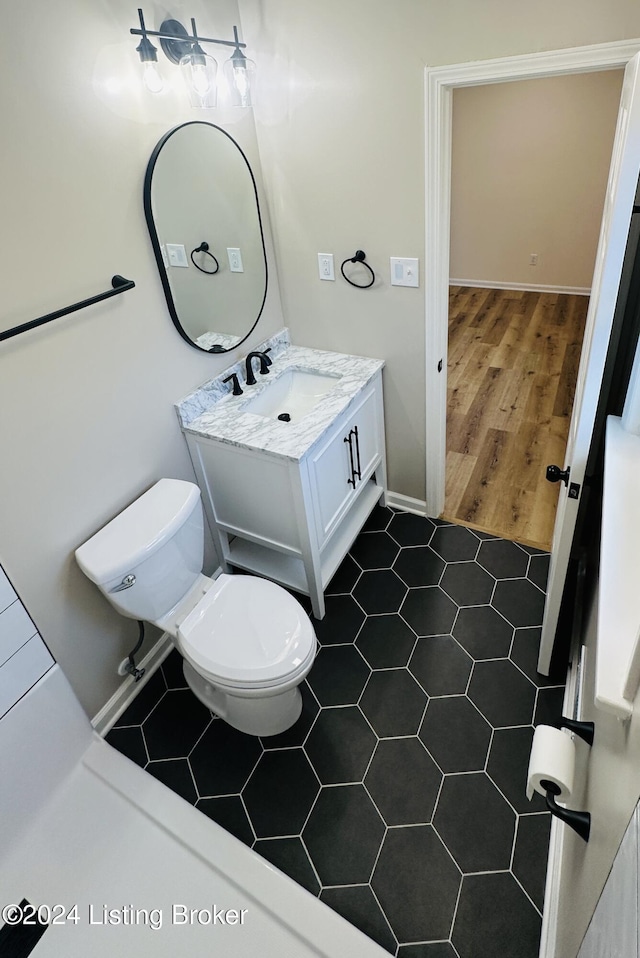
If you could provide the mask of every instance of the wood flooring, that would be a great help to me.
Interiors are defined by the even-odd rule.
[[[550,550],[559,488],[544,479],[547,464],[563,465],[588,303],[587,296],[454,286],[450,288],[446,488],[444,518],[545,550]]]

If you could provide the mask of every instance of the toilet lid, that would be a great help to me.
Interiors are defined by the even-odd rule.
[[[282,588],[267,580],[251,576],[222,574],[178,628],[178,638],[185,656],[196,666],[215,676],[244,685],[248,685],[282,679],[299,669],[315,646],[315,635],[309,618],[299,603]]]

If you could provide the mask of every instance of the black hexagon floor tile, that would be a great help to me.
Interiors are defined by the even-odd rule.
[[[362,529],[361,535],[373,531],[380,531],[386,529],[396,513],[390,508],[377,504],[371,512]]]
[[[461,879],[460,871],[435,831],[430,825],[389,829],[382,846],[371,884],[399,943],[444,939],[449,937]]]
[[[362,884],[368,882],[385,832],[385,825],[362,785],[323,787],[301,836],[323,886]]]
[[[361,782],[376,746],[377,739],[358,707],[354,706],[335,708],[326,708],[322,710],[305,744],[305,751],[322,785]]]
[[[428,518],[409,513],[395,513],[387,529],[400,546],[407,547],[428,544],[433,534],[435,527],[434,523]]]
[[[349,643],[354,641],[365,619],[365,615],[351,595],[326,595],[325,600],[325,615],[322,620],[318,620],[313,616],[311,620],[319,642],[323,645],[328,645]]]
[[[463,772],[483,770],[486,762],[492,730],[487,722],[465,695],[430,699],[419,734],[420,738],[443,772]]]
[[[221,797],[199,799],[195,806],[206,815],[245,844],[251,846],[255,839],[252,829],[243,804],[238,795]]]
[[[406,666],[407,662],[416,642],[416,635],[398,613],[368,616],[356,640],[356,645],[372,669],[380,669]]]
[[[537,848],[548,846],[551,823],[551,815],[545,812],[540,814],[524,815],[519,818],[512,868],[513,873],[542,914],[543,907],[547,864],[547,860],[535,852]]]
[[[480,546],[480,541],[469,529],[459,526],[447,525],[437,527],[430,542],[431,547],[447,562],[455,562],[475,559]]]
[[[400,946],[398,950],[398,958],[459,958],[449,940],[439,942],[430,942]]]
[[[391,569],[376,571],[364,571],[353,591],[353,596],[361,606],[367,615],[372,615],[397,612],[401,606],[407,592],[407,586]]]
[[[531,557],[527,574],[527,577],[537,585],[542,591],[546,590],[549,571],[550,555],[545,554],[541,555],[535,555]]]
[[[386,739],[379,742],[364,781],[366,787],[387,825],[429,824],[443,777],[417,737],[397,739]]]
[[[515,630],[513,642],[509,657],[524,673],[531,681],[539,687],[562,685],[564,681],[560,675],[554,675],[546,676],[539,673],[537,667],[541,636],[541,627],[530,627]]]
[[[212,722],[189,755],[189,761],[200,797],[209,797],[239,793],[245,784],[262,753],[262,747],[258,738],[238,731],[219,718]],[[225,761],[215,761],[212,757],[225,755]]]
[[[400,609],[400,613],[412,628],[418,636],[438,635],[450,633],[458,611],[458,607],[444,591],[437,586],[430,587],[410,588]]]
[[[472,660],[451,635],[436,635],[417,640],[408,668],[430,696],[439,696],[461,694],[466,691],[473,664]]]
[[[468,695],[494,728],[524,725],[531,724],[536,693],[535,686],[507,659],[500,659],[475,663],[468,690]]]
[[[369,667],[354,645],[323,647],[318,654],[309,674],[307,680],[315,696],[322,706],[332,706],[353,704],[357,702],[370,674]]]
[[[408,736],[417,734],[427,701],[427,696],[405,668],[373,672],[362,695],[359,704],[366,717],[379,737]]]
[[[483,605],[477,607],[461,609],[456,619],[453,632],[456,639],[474,659],[480,660],[505,657],[509,654],[514,632],[513,628],[495,609],[488,605]]]
[[[439,584],[446,565],[443,559],[427,546],[406,548],[401,550],[393,566],[394,570],[409,587],[431,586]]]
[[[222,826],[359,927],[399,958],[482,958],[486,953],[536,958],[540,916],[527,896],[540,907],[546,864],[548,818],[540,795],[527,803],[524,787],[534,721],[551,721],[560,711],[563,682],[536,674],[540,604],[549,555],[450,524],[376,507],[354,547],[367,571],[348,555],[327,590],[325,619],[314,623],[322,648],[302,691],[304,711],[296,724],[284,734],[259,739],[236,732],[201,706],[185,684],[181,658],[175,649],[148,680],[108,736],[108,741]],[[455,850],[467,866],[487,852],[487,821],[494,859],[502,869],[463,878],[450,852]],[[504,867],[505,849],[518,821],[511,868],[521,887]],[[400,595],[401,611],[387,609],[398,600],[378,597],[386,581]],[[394,565],[379,577],[371,562],[390,562]],[[487,580],[498,579],[491,602],[486,601]],[[467,779],[468,789],[456,789],[455,778]],[[468,803],[464,824],[455,822]]]
[[[515,628],[538,626],[542,623],[545,596],[543,592],[528,579],[507,579],[498,581],[491,603]]]
[[[341,564],[331,580],[325,591],[325,595],[350,594],[358,579],[361,574],[362,570],[350,555],[347,555]]]
[[[158,704],[145,720],[142,726],[150,760],[174,758],[188,755],[204,731],[212,720],[211,713],[193,694],[189,688],[182,690],[170,690],[165,693]]]
[[[298,836],[293,838],[269,839],[259,839],[253,846],[256,851],[274,865],[313,894],[317,895],[321,887],[302,841]]]
[[[516,821],[516,815],[485,773],[446,775],[439,797],[433,824],[462,871],[468,873],[509,869]]]
[[[242,796],[256,834],[258,838],[281,837],[300,834],[320,789],[319,781],[301,748],[264,752],[242,792]]]
[[[539,689],[537,697],[534,719],[534,725],[544,724],[549,725],[556,725],[562,715],[564,695],[564,687],[551,687]]]
[[[141,728],[138,726],[120,728],[115,727],[107,734],[106,739],[108,743],[135,763],[144,768],[149,759],[146,748]]]
[[[448,563],[440,582],[440,586],[458,606],[477,606],[487,604],[490,600],[497,581],[475,562],[471,561]]]
[[[400,550],[399,546],[387,532],[373,532],[357,538],[349,553],[362,570],[390,569],[394,562]]]
[[[369,885],[358,885],[343,887],[327,888],[322,891],[320,899],[371,938],[387,951],[395,955],[397,944],[396,940],[383,913],[374,896]]]
[[[453,942],[461,958],[519,958],[538,955],[541,926],[541,917],[509,872],[464,877],[452,937]]]
[[[114,727],[140,725],[157,705],[166,692],[167,688],[162,669],[158,669],[142,686],[129,706],[116,722]]]
[[[516,543],[501,539],[483,541],[480,547],[477,558],[478,563],[497,579],[525,577],[529,563],[529,557]]]
[[[186,758],[171,759],[154,761],[147,764],[145,770],[191,804],[195,804],[198,797],[191,771]]]

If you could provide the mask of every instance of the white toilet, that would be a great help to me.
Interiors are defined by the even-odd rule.
[[[301,605],[281,587],[257,576],[220,574],[215,580],[202,575],[204,529],[199,487],[190,482],[164,478],[157,483],[75,551],[80,567],[122,615],[151,622],[170,634],[184,659],[184,675],[192,691],[207,707],[240,731],[263,736],[278,734],[293,725],[301,713],[302,701],[298,686],[312,667],[316,651],[316,639],[312,624]]]

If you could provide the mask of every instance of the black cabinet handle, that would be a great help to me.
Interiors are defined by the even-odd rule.
[[[348,484],[352,485],[355,489],[356,477],[354,463],[352,440],[352,436],[353,430],[351,430],[348,435],[343,441],[349,445],[349,455],[351,471],[351,477],[347,479]]]
[[[355,436],[356,449],[357,469],[355,470],[355,474],[357,478],[361,480],[361,464],[360,459],[359,440],[358,429],[356,425],[352,430]]]

